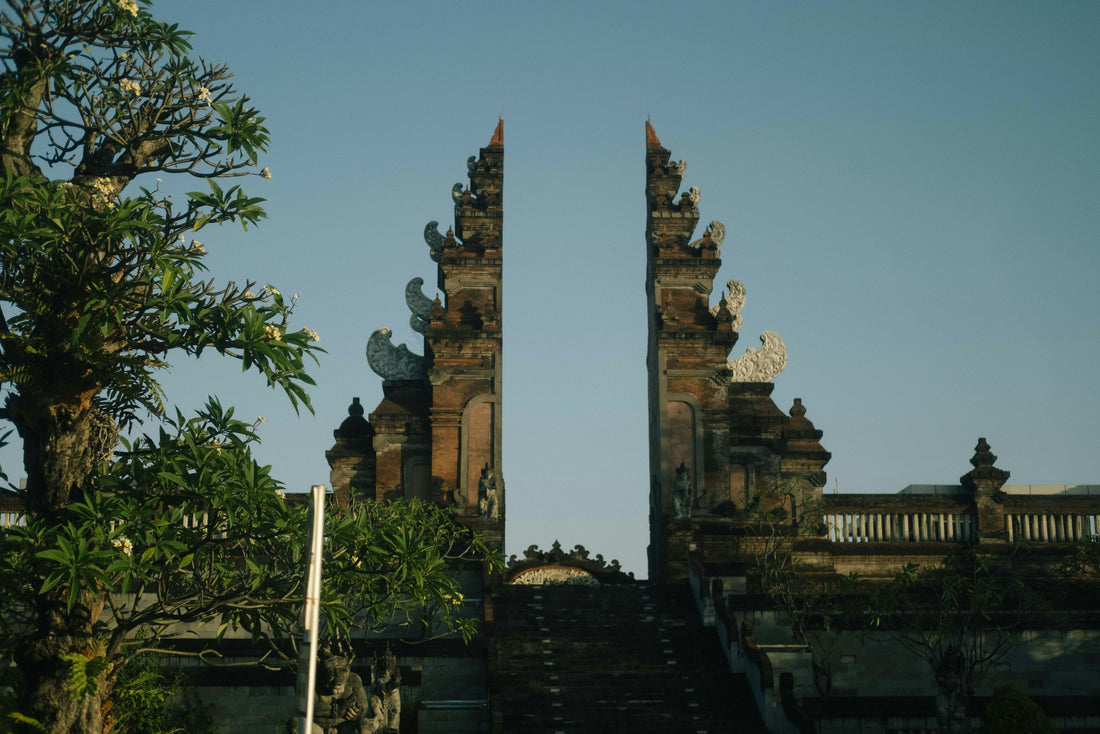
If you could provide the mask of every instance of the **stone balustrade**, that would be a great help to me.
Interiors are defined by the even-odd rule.
[[[824,516],[827,538],[835,542],[969,542],[976,538],[973,515],[954,512],[886,512],[842,511],[826,512]]]
[[[1009,541],[1069,543],[1087,540],[1100,534],[1100,513],[1017,512],[1006,513],[1006,527]]]
[[[23,503],[20,497],[14,494],[0,494],[0,527],[8,527],[25,524],[25,519],[23,515]]]
[[[822,499],[822,515],[825,539],[835,543],[913,542],[969,543],[978,540],[977,506],[960,486],[912,486],[902,493],[891,495],[856,494],[825,495]],[[1100,536],[1100,489],[1094,485],[1038,487],[1007,485],[996,505],[1003,509],[1003,525],[1000,531],[986,526],[981,537],[1002,537],[1010,542],[1051,543],[1073,543]]]

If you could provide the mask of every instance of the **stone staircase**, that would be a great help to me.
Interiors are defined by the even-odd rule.
[[[644,584],[610,584],[601,586],[501,586],[494,599],[496,662],[493,684],[497,693],[505,734],[569,734],[619,732],[659,732],[666,734],[766,733],[745,678],[730,672],[714,632],[702,625],[686,589],[666,589]]]

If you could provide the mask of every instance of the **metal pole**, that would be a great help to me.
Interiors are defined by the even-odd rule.
[[[319,630],[319,612],[321,589],[321,572],[323,541],[325,485],[314,485],[311,489],[312,496],[311,521],[308,533],[309,546],[306,596],[302,614],[303,634],[303,643],[302,648],[308,655],[308,672],[306,686],[301,686],[301,674],[299,673],[298,709],[305,712],[305,717],[299,717],[299,734],[312,734],[313,725],[317,663],[317,653]],[[302,661],[300,653],[299,658],[300,666]]]

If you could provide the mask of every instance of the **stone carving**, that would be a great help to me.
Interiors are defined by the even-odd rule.
[[[746,302],[746,292],[742,282],[732,279],[727,282],[727,295],[717,304],[710,309],[711,314],[717,317],[723,306],[732,318],[732,329],[739,332],[742,325],[742,319],[740,313]]]
[[[471,177],[475,174],[477,166],[477,156],[469,156],[466,163],[468,173]]]
[[[559,585],[600,586],[600,581],[586,571],[578,568],[550,567],[538,567],[522,572],[513,579],[511,583],[518,585]]]
[[[682,521],[690,519],[694,496],[691,472],[683,461],[675,471],[675,477],[673,501],[673,520]]]
[[[424,282],[422,278],[416,277],[409,281],[405,290],[406,303],[412,313],[410,317],[410,325],[413,330],[419,333],[424,333],[429,325],[433,301],[425,296],[421,289]]]
[[[666,171],[671,174],[676,175],[683,175],[687,167],[687,163],[682,159],[676,162],[669,162],[666,166]]]
[[[786,364],[787,356],[784,342],[774,331],[764,331],[760,338],[762,346],[759,350],[750,348],[740,357],[734,360],[728,361],[726,366],[730,373],[730,382],[770,382],[781,373]]]
[[[478,487],[478,509],[481,519],[495,521],[499,520],[499,490],[494,470],[486,463],[481,472]]]
[[[626,574],[621,569],[620,563],[616,560],[607,563],[601,554],[597,554],[594,559],[589,557],[589,550],[578,544],[568,553],[563,550],[559,542],[555,541],[549,551],[542,551],[535,545],[529,546],[524,552],[524,557],[521,561],[513,554],[507,563],[506,576],[517,579],[516,583],[529,583],[518,579],[538,569],[549,567],[583,572],[593,577],[600,583],[620,583],[633,581],[633,574]]]
[[[701,192],[699,188],[695,186],[691,186],[682,196],[682,202],[685,200],[690,202],[691,208],[696,209],[701,197]]]
[[[725,237],[725,226],[720,222],[714,219],[706,228],[704,237],[689,243],[689,247],[696,249],[700,249],[704,242],[710,240],[714,245],[717,253],[720,257],[721,247]]]
[[[396,347],[391,343],[392,333],[390,329],[384,327],[375,331],[368,340],[366,348],[367,361],[371,369],[385,380],[422,380],[427,378],[425,358],[409,351],[406,345],[402,344]]]
[[[431,221],[425,226],[424,233],[424,238],[430,249],[430,257],[435,262],[439,262],[442,255],[444,239],[443,235],[438,232],[438,221]]]
[[[390,724],[381,698],[376,695],[369,695],[360,676],[350,671],[351,659],[324,646],[318,656],[318,674],[314,701],[313,734],[379,734],[397,731],[397,727]],[[287,732],[297,732],[299,719],[295,717],[288,721]]]
[[[456,183],[452,188],[451,196],[456,209],[460,209],[462,207],[464,196],[464,192],[465,186],[461,183]]]
[[[399,731],[401,710],[400,687],[401,679],[400,668],[392,651],[388,647],[373,659],[371,671],[371,702],[378,712],[378,719],[381,725],[380,732]]]

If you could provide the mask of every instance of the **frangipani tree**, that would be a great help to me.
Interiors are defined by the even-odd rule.
[[[233,358],[283,392],[295,406],[310,407],[306,363],[321,351],[314,331],[290,326],[295,303],[272,285],[218,283],[205,277],[203,229],[226,223],[254,224],[263,218],[262,199],[246,193],[242,183],[271,177],[259,159],[269,142],[263,116],[231,85],[229,68],[191,57],[188,33],[149,14],[150,0],[9,0],[0,12],[3,73],[0,82],[0,382],[4,413],[23,445],[26,521],[0,535],[0,576],[3,643],[22,673],[22,710],[53,732],[99,732],[110,726],[110,692],[122,664],[140,649],[154,648],[182,622],[212,621],[272,640],[292,627],[302,595],[301,562],[305,510],[287,505],[270,475],[249,454],[255,432],[214,399],[193,419],[169,410],[156,376],[174,359],[214,353]],[[433,607],[444,621],[457,619],[457,582],[444,572],[450,555],[484,556],[484,548],[433,508],[422,505],[367,506],[333,513],[327,532],[330,551],[324,612],[334,633]],[[190,176],[197,190],[175,199],[161,191],[162,177]],[[119,443],[141,420],[152,420],[158,429]]]

